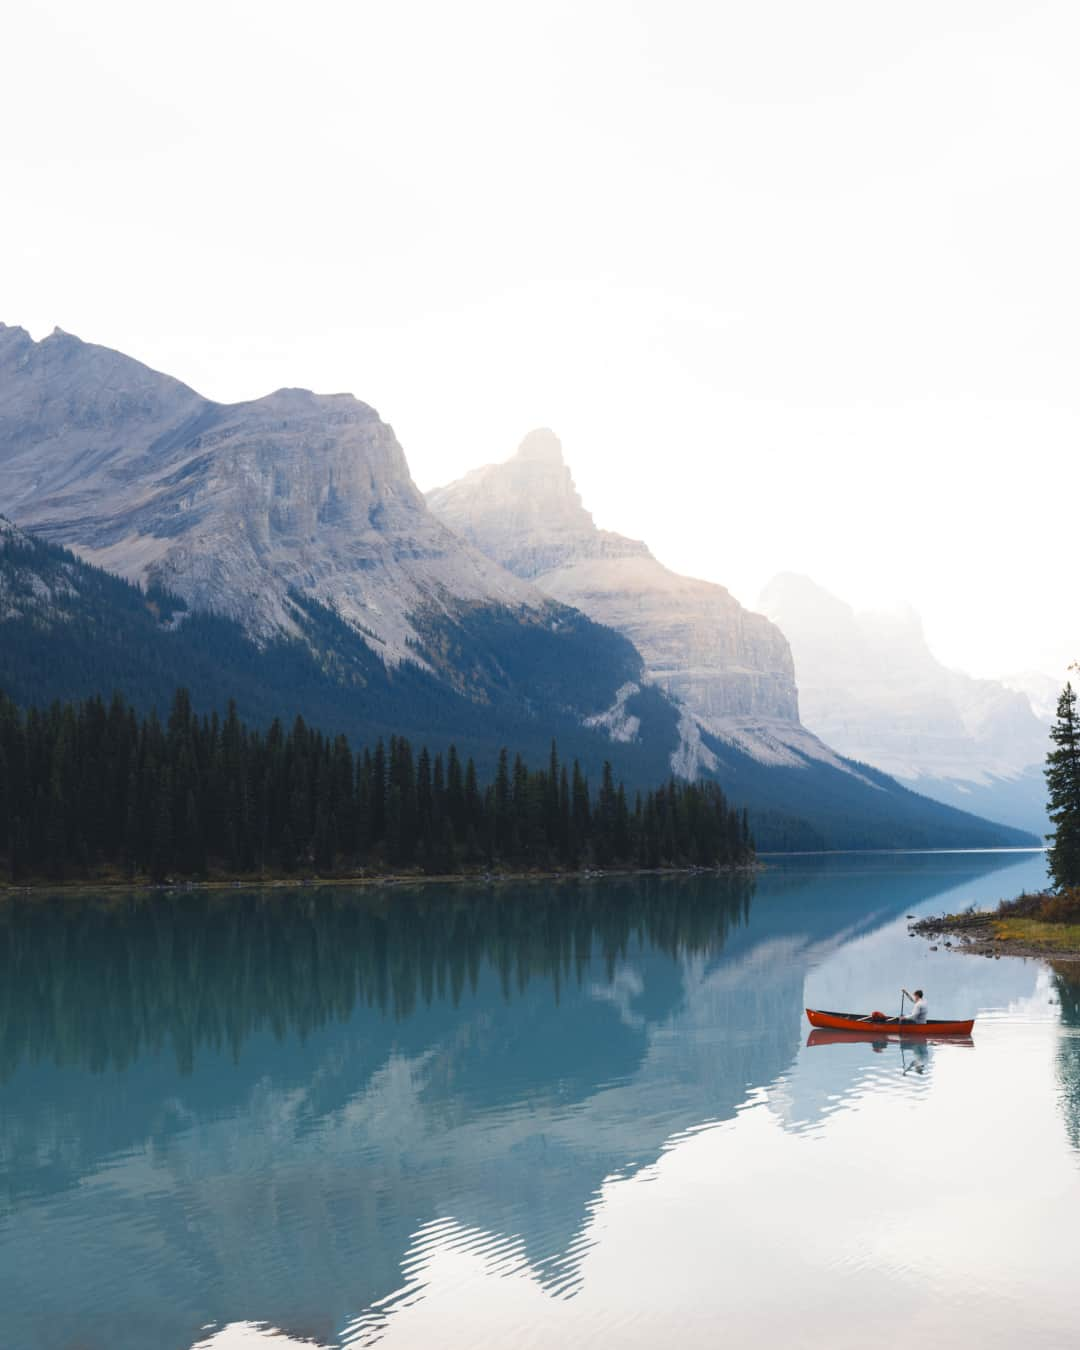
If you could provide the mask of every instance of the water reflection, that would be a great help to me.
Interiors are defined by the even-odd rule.
[[[803,1006],[876,1006],[898,972],[945,996],[944,964],[907,939],[903,915],[990,887],[1008,857],[804,861],[751,878],[648,878],[480,889],[282,891],[8,903],[0,912],[0,1295],[12,1343],[29,1348],[191,1346],[209,1324],[261,1319],[327,1345],[386,1334],[388,1317],[467,1259],[475,1279],[524,1280],[547,1301],[579,1294],[597,1244],[609,1230],[612,1187],[651,1178],[658,1160],[758,1109],[789,1133],[811,1133],[888,1077],[892,1091],[926,1096],[934,1076],[938,1047],[806,1047]],[[1031,969],[952,958],[951,995],[972,1009],[1029,995]]]
[[[885,1062],[898,1062],[902,1076],[912,1073],[922,1077],[930,1066],[931,1046],[941,1044],[974,1049],[973,1037],[955,1037],[941,1038],[888,1036],[880,1032],[848,1033],[814,1029],[807,1038],[807,1048],[835,1047],[846,1045],[868,1045],[874,1054],[885,1057]]]
[[[521,885],[472,890],[448,887],[207,892],[91,898],[13,898],[0,912],[0,969],[5,976],[0,1014],[0,1076],[7,1077],[24,1059],[101,1069],[124,1067],[169,1045],[181,1073],[191,1073],[199,1048],[240,1050],[246,1040],[261,1031],[305,1037],[333,1022],[345,1022],[364,1007],[404,1025],[437,1002],[459,1007],[465,993],[477,994],[482,973],[495,975],[503,1003],[509,1003],[534,981],[547,982],[557,1004],[565,984],[600,979],[609,987],[630,952],[645,949],[674,958],[723,948],[728,929],[746,922],[755,883],[753,876],[614,879],[605,885]],[[641,1013],[651,1014],[650,1000],[667,998],[670,991],[650,989]]]
[[[1061,1039],[1057,1065],[1061,1104],[1067,1135],[1074,1149],[1080,1150],[1080,969],[1075,963],[1058,963],[1055,968],[1054,985],[1061,1012],[1061,1020],[1064,1033]]]

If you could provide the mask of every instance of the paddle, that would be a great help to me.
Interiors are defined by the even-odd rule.
[[[898,1017],[898,1029],[902,1022],[904,1003],[906,995],[906,990],[901,989],[901,1002],[900,1011]]]

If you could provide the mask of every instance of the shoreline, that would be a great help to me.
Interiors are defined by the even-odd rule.
[[[989,911],[933,916],[908,923],[909,935],[921,937],[934,943],[933,950],[940,946],[953,952],[996,959],[1003,956],[1047,961],[1080,962],[1080,929],[1075,925],[1054,924],[1023,918],[1011,918]]]
[[[759,860],[748,863],[717,867],[619,868],[586,868],[573,870],[479,871],[466,873],[430,874],[401,872],[367,873],[344,876],[297,876],[261,875],[226,876],[210,879],[173,879],[157,882],[110,877],[94,880],[87,879],[51,881],[40,879],[16,883],[0,883],[0,900],[15,896],[96,894],[103,893],[174,894],[179,892],[314,889],[341,887],[372,890],[435,885],[495,886],[504,883],[598,880],[616,877],[656,876],[730,876],[740,874],[756,874],[767,869]]]

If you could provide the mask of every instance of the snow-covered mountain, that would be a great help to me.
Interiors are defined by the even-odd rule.
[[[530,432],[509,461],[477,469],[456,482],[427,493],[433,511],[473,545],[546,593],[626,635],[643,655],[647,679],[677,699],[685,710],[677,768],[686,773],[715,766],[709,737],[736,746],[761,762],[792,767],[814,760],[851,770],[801,724],[793,663],[785,635],[764,616],[747,611],[720,585],[678,575],[659,562],[644,543],[598,528],[578,493],[558,439],[549,429]]]
[[[929,649],[918,614],[913,611],[860,613],[804,576],[787,573],[775,577],[761,594],[761,608],[781,627],[791,643],[805,724],[842,753],[876,766],[925,795],[1041,832],[1046,829],[1042,769],[1048,744],[1046,724],[1034,712],[1028,695],[995,680],[979,679],[946,668]]]

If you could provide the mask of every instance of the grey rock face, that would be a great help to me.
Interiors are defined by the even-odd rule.
[[[526,436],[514,458],[503,465],[481,467],[457,482],[427,494],[433,511],[488,555],[519,576],[533,581],[573,562],[588,560],[612,562],[627,558],[652,558],[645,544],[596,527],[591,514],[584,507],[563,457],[561,443],[550,429],[538,429]]]
[[[252,402],[222,406],[118,353],[58,332],[36,344],[22,329],[0,327],[0,510],[30,530],[72,547],[88,559],[139,582],[164,584],[194,605],[236,618],[257,638],[293,628],[288,592],[296,588],[338,611],[393,662],[410,653],[411,615],[475,602],[545,607],[543,596],[460,540],[429,511],[411,476],[393,431],[374,410],[349,395],[321,396],[289,388]]]
[[[645,544],[598,528],[582,503],[556,437],[546,429],[529,434],[514,457],[504,463],[477,469],[455,483],[428,493],[430,507],[454,530],[515,573],[534,582],[546,594],[625,634],[645,659],[648,678],[681,701],[695,725],[683,726],[683,771],[709,765],[710,751],[699,741],[701,729],[736,743],[768,762],[798,763],[802,757],[832,758],[800,725],[793,661],[784,634],[764,616],[746,611],[722,586],[677,575],[656,560]]]
[[[58,329],[37,344],[24,329],[0,326],[0,510],[24,524],[27,509],[44,518],[52,511],[72,516],[83,510],[92,511],[103,490],[110,485],[123,487],[155,462],[158,439],[213,405],[182,384],[108,349],[84,343]]]

